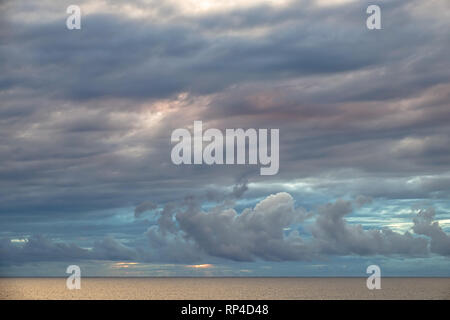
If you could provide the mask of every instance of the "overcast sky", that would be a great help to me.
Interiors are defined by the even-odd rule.
[[[411,0],[367,1],[337,0],[252,0],[230,1],[198,0],[100,0],[54,1],[10,0],[0,2],[0,276],[64,275],[68,264],[82,265],[82,275],[153,276],[180,275],[364,276],[368,264],[379,264],[383,274],[406,276],[450,276],[450,2],[446,0]],[[280,130],[280,166],[278,175],[261,176],[256,165],[174,165],[171,160],[171,132],[177,128],[191,129],[195,120],[203,121],[203,128],[276,128]],[[382,30],[368,30],[366,8],[371,4],[381,5]],[[81,6],[81,30],[66,29],[67,7],[72,3]]]

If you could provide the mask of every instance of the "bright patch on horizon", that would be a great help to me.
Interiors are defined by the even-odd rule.
[[[185,266],[189,268],[202,269],[212,268],[215,267],[211,264],[199,264],[195,265],[187,265]]]
[[[357,1],[355,0],[318,0],[316,1],[319,6],[329,6],[342,5],[346,4]]]
[[[188,0],[181,2],[177,1],[177,7],[181,8],[184,13],[192,14],[204,13],[208,12],[232,10],[240,8],[246,8],[254,6],[266,5],[275,6],[282,6],[287,4],[291,1],[287,0],[231,0],[227,1],[219,0]]]
[[[22,239],[11,239],[11,242],[16,243],[24,243],[28,242],[28,239],[24,238]]]
[[[132,267],[140,264],[136,262],[117,262],[112,265],[112,268],[116,269],[119,268],[127,268]]]

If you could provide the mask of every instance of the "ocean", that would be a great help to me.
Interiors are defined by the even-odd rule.
[[[219,300],[264,299],[286,300],[317,299],[450,299],[450,278],[381,278],[381,290],[369,290],[366,286],[366,278],[81,278],[81,290],[67,290],[66,285],[66,278],[0,278],[0,300],[15,299],[104,299],[108,300],[121,299],[135,299],[180,300],[189,299],[198,300],[215,299]]]

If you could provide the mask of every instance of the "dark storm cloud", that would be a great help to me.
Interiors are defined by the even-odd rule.
[[[13,244],[9,239],[2,239],[0,242],[0,249],[1,263],[3,264],[20,263],[34,261],[49,261],[71,259],[86,259],[89,255],[89,251],[81,248],[74,244],[56,243],[42,236],[36,236],[29,238],[25,244],[21,246]]]
[[[284,9],[265,7],[244,9],[234,12],[227,12],[211,17],[199,17],[198,21],[181,17],[165,24],[142,20],[128,19],[122,16],[109,14],[89,15],[83,18],[83,28],[78,32],[68,32],[59,20],[50,23],[43,21],[27,24],[14,21],[4,36],[6,45],[2,47],[2,54],[8,57],[2,64],[4,71],[2,77],[3,89],[28,88],[64,96],[74,100],[110,96],[140,99],[145,98],[166,97],[178,92],[210,93],[220,91],[229,86],[247,81],[273,80],[316,74],[327,74],[362,69],[377,65],[387,65],[415,58],[409,50],[412,46],[423,49],[435,43],[442,31],[433,26],[434,37],[423,37],[419,31],[427,21],[415,22],[416,28],[399,28],[398,25],[410,24],[412,20],[405,5],[407,1],[395,1],[393,5],[387,5],[385,27],[391,34],[382,33],[372,34],[364,27],[364,5],[320,9],[307,2],[297,2]],[[418,73],[413,79],[399,78],[395,89],[391,88],[391,96],[401,87],[398,82],[416,81],[416,85],[402,86],[412,91],[448,78],[448,72],[439,68],[433,68],[438,74],[427,72],[425,79],[413,68],[443,60],[446,50],[428,53],[427,60],[414,63],[407,74]],[[253,36],[219,34],[220,30],[234,29],[238,31],[246,28],[250,25],[256,26],[260,25],[273,27],[265,35]],[[371,89],[379,98],[380,92],[388,92],[388,88],[380,88],[386,83],[379,83],[376,87],[370,85],[356,94],[361,98],[368,95]],[[219,29],[215,36],[208,35],[212,27]],[[232,26],[227,25],[226,21],[243,21]],[[385,48],[392,48],[405,54],[395,54]]]

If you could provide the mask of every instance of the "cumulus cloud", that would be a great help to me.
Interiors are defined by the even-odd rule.
[[[178,212],[175,216],[180,231],[184,233],[187,238],[193,240],[197,246],[210,255],[241,261],[249,261],[258,258],[266,260],[291,260],[308,254],[304,247],[301,238],[294,234],[285,235],[284,229],[305,219],[306,215],[304,209],[295,209],[293,197],[286,193],[279,193],[268,197],[260,202],[252,209],[245,209],[240,215],[232,208],[217,207],[205,212],[198,206],[194,204],[189,205],[185,210]]]
[[[359,224],[350,224],[344,218],[361,206],[361,196],[354,201],[340,200],[321,206],[314,212],[309,212],[301,207],[297,207],[293,198],[289,193],[282,192],[270,195],[260,201],[252,208],[247,208],[239,212],[231,207],[229,202],[225,201],[209,209],[202,208],[201,203],[192,197],[181,202],[167,204],[158,214],[157,223],[146,231],[147,245],[143,246],[126,245],[109,236],[94,243],[92,248],[82,248],[77,245],[51,241],[43,236],[30,237],[25,243],[17,244],[5,239],[0,242],[0,255],[4,264],[38,261],[108,260],[159,261],[185,263],[204,261],[211,258],[236,261],[295,261],[319,259],[329,256],[371,256],[375,255],[413,257],[434,254],[447,256],[449,252],[450,236],[444,232],[437,221],[433,223],[434,209],[420,210],[414,218],[413,232],[397,233],[388,228],[380,229],[368,229]],[[309,235],[305,233],[300,234],[298,227],[311,231]]]
[[[431,238],[430,245],[430,251],[441,255],[448,256],[450,255],[450,235],[449,235],[443,231],[438,221],[433,221],[435,216],[435,210],[432,208],[427,208],[429,209],[420,210],[415,218],[413,219],[414,223],[413,229],[416,234],[421,234],[427,236]]]
[[[407,231],[403,233],[395,232],[389,228],[377,229],[367,229],[359,224],[350,224],[344,218],[371,201],[370,197],[360,196],[353,201],[339,200],[319,207],[316,212],[308,212],[300,207],[296,207],[292,196],[284,192],[268,196],[252,208],[248,208],[239,213],[232,208],[222,205],[203,211],[196,201],[189,201],[183,205],[170,204],[161,214],[157,225],[150,228],[147,234],[151,243],[168,244],[181,243],[192,251],[196,249],[211,256],[240,261],[267,260],[281,261],[290,260],[307,260],[330,255],[350,255],[367,256],[374,255],[427,256],[430,252],[442,255],[448,254],[448,245],[449,237],[439,226],[438,222],[431,223],[433,217],[420,212],[414,219],[413,233]],[[307,219],[313,219],[312,223],[304,227],[311,232],[311,237],[305,236],[301,237],[295,226],[302,225]],[[428,235],[431,240],[417,235]],[[425,215],[428,220],[424,221]]]
[[[391,254],[422,255],[427,254],[427,249],[428,241],[421,238],[415,238],[408,232],[401,234],[394,232],[390,229],[374,230],[366,230],[359,224],[350,225],[345,221],[344,217],[353,211],[353,205],[351,201],[337,200],[336,202],[328,204],[319,208],[318,215],[312,228],[312,234],[315,239],[320,252],[331,254],[341,254],[345,255],[352,254],[362,255]]]

